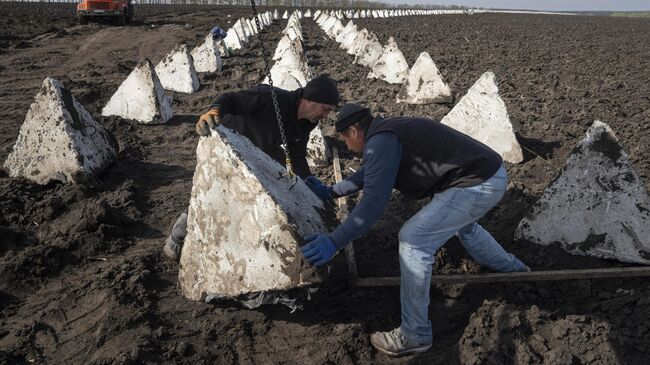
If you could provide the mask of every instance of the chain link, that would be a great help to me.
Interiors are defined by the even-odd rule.
[[[265,71],[271,91],[272,100],[277,122],[281,137],[282,142],[281,146],[285,155],[286,167],[289,177],[293,177],[295,175],[293,171],[286,135],[278,103],[277,96],[274,89],[270,68],[269,56],[269,52],[261,38],[262,29],[256,7],[255,0],[251,0],[251,4],[257,29],[260,36],[260,40],[264,63]]]

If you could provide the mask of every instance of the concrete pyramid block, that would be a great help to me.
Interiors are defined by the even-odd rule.
[[[355,53],[355,61],[359,64],[368,67],[373,67],[376,62],[377,62],[383,53],[383,48],[378,40],[377,36],[373,33],[367,31],[365,38],[360,40],[357,37],[357,41],[359,41],[358,47]]]
[[[523,159],[522,150],[515,136],[513,128],[509,118],[506,106],[499,95],[495,75],[491,72],[485,72],[474,84],[467,93],[441,121],[443,123],[485,144],[501,155],[504,160],[513,163],[520,163]]]
[[[15,144],[4,165],[10,176],[26,178],[40,184],[46,184],[51,181],[70,182],[77,183],[90,176],[99,173],[115,160],[117,154],[110,135],[101,124],[95,121],[91,115],[60,82],[46,77],[39,92],[36,96],[27,113]]]
[[[285,11],[282,16],[282,19],[288,19],[289,16],[287,11],[285,9]]]
[[[368,78],[378,78],[392,84],[400,84],[407,80],[409,72],[408,64],[403,54],[399,49],[393,37],[390,37],[386,45],[384,46],[382,54],[376,62],[372,65],[372,69],[368,75]]]
[[[174,91],[185,93],[192,93],[198,90],[200,85],[191,55],[186,44],[180,44],[159,62],[155,69],[157,74],[164,89]]]
[[[336,39],[337,36],[343,31],[344,27],[340,19],[336,19],[334,23],[327,29],[326,30],[326,34],[332,39]]]
[[[545,190],[539,201],[534,205],[533,209],[520,223],[515,234],[517,238],[524,238],[532,242],[543,245],[559,242],[564,249],[573,254],[592,256],[634,263],[650,264],[650,200],[644,185],[618,140],[608,125],[596,120],[586,133],[586,138],[581,141],[569,157],[559,176]]]
[[[302,48],[300,44],[300,40],[298,39],[291,40],[288,34],[284,34],[278,43],[271,60],[277,60],[281,58],[283,54],[291,48],[296,47],[296,42]]]
[[[258,30],[254,20],[248,19],[247,18],[245,22],[251,34],[252,35],[256,35],[258,34]]]
[[[173,115],[172,108],[154,68],[149,59],[144,59],[139,61],[136,67],[129,75],[126,80],[122,83],[102,110],[102,116],[117,116],[127,119],[132,119],[137,121],[142,124],[159,124],[166,123]]]
[[[219,39],[216,40],[217,44],[217,48],[219,52],[221,58],[228,58],[230,55],[230,51],[229,53],[228,48],[224,40],[219,38]]]
[[[345,38],[352,30],[356,28],[352,21],[349,21],[339,34],[335,37],[335,41],[339,43],[341,43]]]
[[[250,28],[249,27],[246,19],[245,18],[241,18],[232,26],[237,30],[238,34],[243,35],[243,37],[242,42],[247,43],[248,42],[248,38],[252,37],[254,34]]]
[[[444,81],[437,67],[427,52],[422,52],[411,69],[409,74],[396,99],[398,103],[420,104],[439,103],[451,102],[451,91],[448,85]]]
[[[191,54],[196,72],[220,72],[222,67],[221,53],[219,47],[220,38],[215,39],[212,34],[208,34],[203,44],[194,48],[191,53]]]
[[[340,47],[344,49],[349,50],[352,46],[356,38],[359,34],[359,32],[357,29],[356,25],[354,25],[353,28],[345,37],[341,42]],[[346,52],[349,53],[351,52]]]
[[[182,251],[179,272],[179,283],[182,294],[191,300],[205,300],[207,296],[234,297],[244,293],[274,290],[285,290],[323,281],[321,274],[305,261],[300,251],[301,237],[316,232],[326,231],[327,227],[320,214],[323,204],[301,180],[291,189],[292,180],[278,177],[287,170],[256,147],[246,138],[220,125],[214,130],[211,137],[201,137],[197,147],[197,161],[188,215],[187,234]]]
[[[311,18],[312,16],[311,10],[309,9],[304,13],[304,17],[307,18]]]
[[[283,33],[289,36],[290,40],[298,39],[302,40],[302,32],[295,27],[293,26],[292,26],[285,28],[283,31]]]
[[[242,43],[236,29],[232,26],[227,32],[227,34],[225,38],[224,37],[224,41],[228,49],[237,50],[242,49],[243,47]]]
[[[274,20],[278,20],[280,18],[279,13],[277,9],[275,9],[273,13],[273,18]]]
[[[314,21],[315,20],[317,20],[322,14],[323,13],[319,10],[316,10],[313,14]]]
[[[292,91],[305,86],[309,78],[301,67],[297,66],[276,63],[271,69],[270,71],[274,86],[285,90]],[[269,84],[268,77],[266,77],[262,83],[265,84]]]
[[[307,146],[307,160],[309,165],[313,167],[322,166],[327,165],[328,159],[328,149],[324,140],[322,132],[319,126],[315,127],[310,133],[310,134]]]

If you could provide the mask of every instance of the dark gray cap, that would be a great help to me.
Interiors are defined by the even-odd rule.
[[[348,103],[343,105],[339,112],[337,116],[337,120],[335,124],[336,132],[342,132],[357,122],[363,119],[363,118],[371,116],[370,109],[354,103]]]

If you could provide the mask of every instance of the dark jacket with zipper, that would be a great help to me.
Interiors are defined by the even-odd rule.
[[[246,137],[265,153],[284,166],[285,162],[285,155],[281,146],[282,140],[273,105],[270,86],[266,85],[261,85],[235,92],[224,93],[212,104],[211,108],[219,108],[222,125]],[[294,171],[299,176],[303,179],[311,174],[306,157],[307,153],[306,149],[310,133],[317,124],[304,119],[297,119],[298,103],[302,94],[302,89],[291,91],[274,88],[276,95]]]

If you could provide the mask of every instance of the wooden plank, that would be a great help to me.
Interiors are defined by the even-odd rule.
[[[345,248],[344,250],[348,266],[348,275],[349,279],[352,283],[356,283],[358,275],[353,244],[351,241]],[[336,183],[340,182],[342,179],[338,149],[336,146],[332,146],[332,151],[334,171],[335,179]],[[348,209],[346,200],[343,196],[337,199],[337,204],[339,208],[341,222],[348,218]]]
[[[650,276],[650,267],[624,267],[620,268],[579,269],[573,270],[558,270],[525,272],[503,273],[471,274],[437,275],[432,276],[431,285],[446,284],[498,283],[509,282],[553,281],[569,280],[592,279],[602,279],[636,277],[645,277]],[[355,284],[358,287],[375,287],[396,286],[400,286],[400,277],[373,277],[369,278],[358,278]]]

